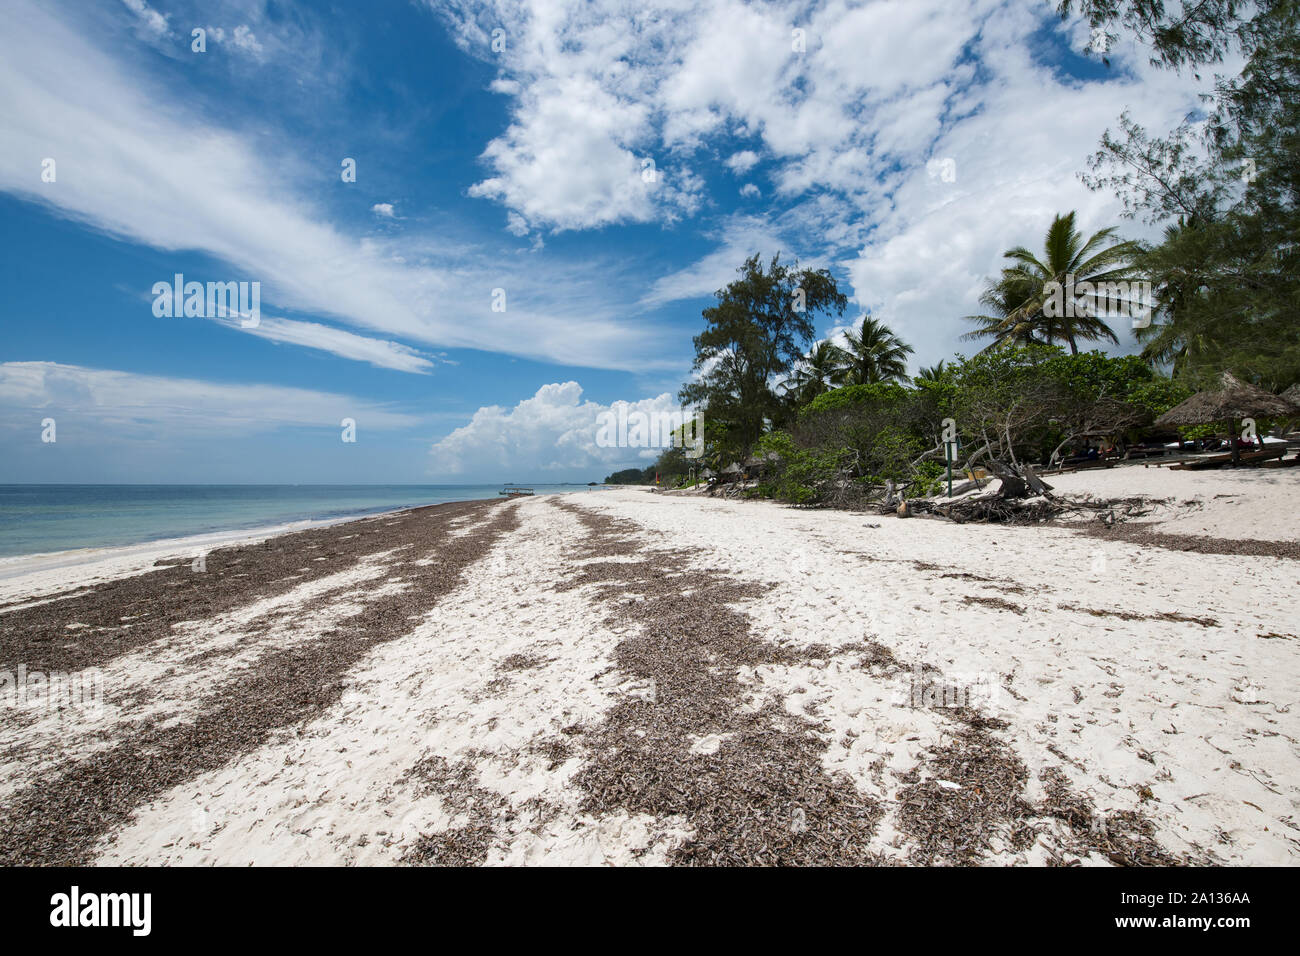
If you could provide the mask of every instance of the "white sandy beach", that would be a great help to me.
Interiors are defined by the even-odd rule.
[[[874,814],[863,851],[881,862],[918,862],[915,807],[933,814],[985,800],[978,772],[956,781],[943,776],[954,747],[990,747],[1019,768],[1015,811],[963,860],[992,865],[1117,862],[1096,848],[1121,830],[1176,861],[1235,865],[1300,863],[1300,631],[1294,606],[1300,566],[1294,559],[1186,551],[1094,537],[1067,528],[966,525],[619,489],[517,500],[458,518],[455,533],[472,533],[506,510],[517,518],[434,604],[417,607],[343,673],[337,698],[216,765],[182,774],[97,835],[88,858],[103,864],[377,864],[464,859],[491,864],[657,864],[709,838],[698,815],[641,813],[636,802],[593,798],[592,766],[609,759],[601,731],[631,699],[655,700],[656,688],[626,669],[626,642],[657,605],[634,586],[615,600],[590,572],[613,576],[621,565],[688,571],[707,595],[727,582],[768,588],[727,604],[755,646],[778,649],[735,667],[739,695],[716,700],[807,737],[820,773],[857,793]],[[0,804],[54,785],[92,755],[123,747],[140,725],[179,726],[195,720],[204,693],[239,682],[266,654],[310,649],[321,635],[413,587],[420,568],[437,565],[441,555],[387,547],[342,569],[204,618],[175,622],[163,636],[103,660],[105,699],[101,712],[34,712],[0,729]],[[1060,494],[1168,499],[1144,519],[1169,535],[1283,541],[1300,539],[1296,471],[1176,472],[1138,466],[1049,479]],[[0,582],[0,628],[23,602],[51,597],[53,571],[45,560]],[[69,571],[60,585],[74,595],[158,559],[152,550]],[[682,746],[704,767],[731,754],[742,735],[701,726]],[[915,704],[918,669],[970,693],[965,711]],[[801,840],[824,819],[796,802],[770,804]],[[590,553],[603,528],[618,528],[640,548]],[[688,583],[670,599],[688,623],[698,594]],[[1088,819],[1059,812],[1063,785]]]

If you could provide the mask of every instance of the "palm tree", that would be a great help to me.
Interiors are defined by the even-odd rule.
[[[1074,211],[1064,216],[1055,216],[1045,236],[1045,254],[1042,260],[1020,245],[1003,254],[1013,264],[1003,269],[1001,277],[981,296],[981,302],[994,310],[995,314],[966,317],[983,326],[963,337],[970,339],[992,337],[991,348],[1010,341],[1022,344],[1031,341],[1068,344],[1072,353],[1078,354],[1078,342],[1105,340],[1118,345],[1118,337],[1097,313],[1101,295],[1076,297],[1066,315],[1049,315],[1046,305],[1053,291],[1087,282],[1095,284],[1128,281],[1134,274],[1133,262],[1142,249],[1137,242],[1115,240],[1115,228],[1101,229],[1085,241],[1076,228]]]
[[[906,381],[906,356],[913,352],[913,347],[902,342],[888,326],[866,315],[859,330],[846,331],[847,380],[854,384],[867,384],[896,381]]]
[[[844,350],[828,340],[822,340],[795,367],[786,385],[787,392],[794,394],[800,404],[805,403],[845,382],[848,357]]]
[[[963,339],[969,340],[990,337],[994,340],[985,350],[991,349],[1006,343],[1022,346],[1038,342],[1036,322],[1037,316],[1022,307],[1026,299],[1033,294],[1033,290],[1025,282],[1024,277],[1009,269],[1004,269],[1001,280],[988,288],[980,297],[980,302],[988,308],[991,314],[965,316],[966,320],[979,324],[981,328],[963,335]]]
[[[917,381],[942,382],[946,374],[946,364],[945,360],[939,360],[935,365],[928,367],[921,367],[914,378]]]

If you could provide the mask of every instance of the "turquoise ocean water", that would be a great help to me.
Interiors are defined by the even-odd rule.
[[[498,497],[504,485],[0,485],[0,557],[83,548],[109,547],[216,532],[263,528],[302,520],[329,520],[427,504]],[[530,485],[536,493],[589,491],[583,485]]]

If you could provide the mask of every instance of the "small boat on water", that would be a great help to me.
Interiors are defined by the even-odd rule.
[[[512,498],[535,495],[533,489],[519,486],[507,486],[499,492],[499,495]]]

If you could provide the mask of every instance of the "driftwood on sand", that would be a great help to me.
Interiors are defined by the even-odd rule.
[[[933,515],[957,522],[1028,524],[1044,522],[1068,515],[1091,513],[1107,524],[1143,512],[1131,502],[1085,501],[1063,498],[1052,493],[1052,486],[1043,481],[1029,464],[1015,466],[996,460],[989,460],[988,471],[999,480],[999,487],[984,494],[962,497],[912,499],[901,504],[887,500],[880,512],[898,511],[899,516]],[[977,486],[969,483],[962,488],[953,490],[957,496]],[[1122,506],[1122,513],[1117,515],[1116,508]]]
[[[1005,499],[996,494],[948,501],[941,499],[915,500],[909,503],[913,514],[930,514],[960,523],[1036,524],[1072,516],[1091,514],[1102,524],[1110,526],[1120,521],[1142,516],[1150,511],[1150,502],[1142,499],[1106,500],[1093,501],[1042,496],[1022,499]]]
[[[1051,497],[1051,487],[1039,478],[1030,465],[1025,464],[1017,468],[991,458],[988,468],[1000,481],[999,497],[1005,500],[1014,500],[1037,496]]]

